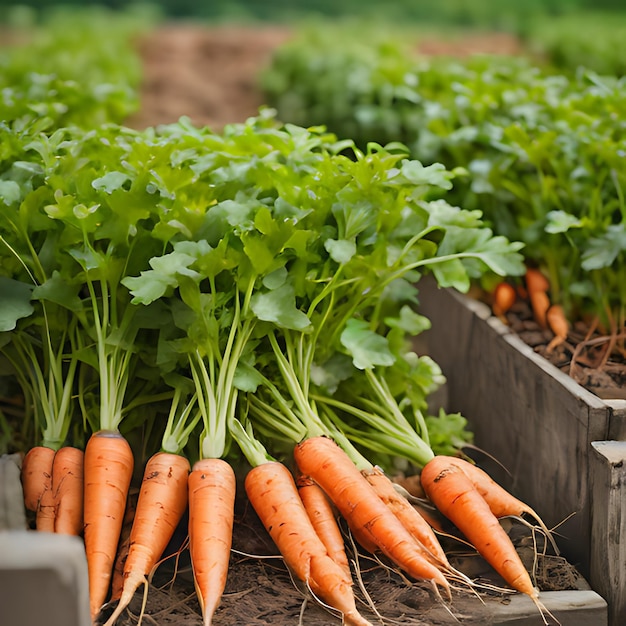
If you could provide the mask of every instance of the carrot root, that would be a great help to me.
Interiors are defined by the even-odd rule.
[[[125,510],[128,492],[132,476],[134,460],[132,451],[127,441],[118,431],[98,431],[89,438],[85,451],[84,464],[84,537],[88,568],[90,597],[90,608],[92,619],[96,617],[104,603],[108,592]]]
[[[492,513],[498,518],[509,516],[521,517],[524,513],[533,518],[539,525],[552,545],[556,553],[560,553],[551,533],[537,512],[524,502],[518,499],[497,483],[484,471],[475,465],[461,458],[455,457],[445,457],[441,454],[440,458],[445,458],[452,464],[459,468],[469,479],[488,505]]]
[[[447,580],[440,570],[428,560],[424,549],[420,547],[408,531],[374,491],[371,486],[344,451],[333,441],[326,437],[311,437],[298,444],[293,451],[297,465],[302,472],[309,475],[321,486],[344,517],[357,536],[364,535],[377,545],[381,552],[407,573],[414,578],[434,581],[450,595],[450,588]]]
[[[24,503],[27,510],[34,512],[38,512],[42,498],[44,493],[51,490],[52,469],[55,453],[53,449],[43,446],[35,446],[29,450],[23,459],[21,473],[21,478],[24,497]]]
[[[529,575],[508,536],[482,496],[462,470],[445,457],[435,457],[422,468],[421,478],[426,493],[440,511],[456,525],[488,563],[494,568],[511,587],[529,596],[534,602],[538,597],[538,592],[534,587]]]
[[[55,512],[54,521],[54,529],[56,533],[78,536],[83,533],[84,489],[84,452],[78,448],[66,446],[58,450],[55,456],[53,464],[52,485]]]
[[[315,531],[298,493],[294,479],[288,469],[279,462],[267,462],[253,468],[245,478],[245,488],[249,499],[262,522],[281,553],[287,565],[302,582],[306,583],[314,595],[343,614],[344,623],[354,626],[371,626],[370,622],[361,616],[357,609],[352,588],[352,580],[345,572],[329,555],[326,548]]]
[[[148,584],[147,578],[166,548],[187,507],[187,480],[190,468],[187,459],[179,455],[161,452],[152,456],[146,465],[129,540],[129,551],[124,564],[123,583],[118,605],[105,626],[111,626],[130,603],[139,586]]]
[[[498,317],[503,318],[515,303],[517,299],[517,292],[514,286],[502,280],[496,287],[493,294],[492,312]]]
[[[349,577],[351,575],[350,565],[345,550],[344,540],[331,503],[323,490],[309,476],[299,475],[296,482],[301,500],[314,528],[332,559],[342,567]]]
[[[231,465],[220,459],[204,459],[195,463],[188,479],[190,552],[196,591],[203,615],[203,626],[210,626],[214,614],[219,604],[226,584],[232,539],[236,485],[236,480]]]
[[[451,568],[445,553],[432,529],[426,521],[410,503],[397,492],[389,478],[378,467],[364,474],[367,480],[377,494],[430,557],[437,567]]]

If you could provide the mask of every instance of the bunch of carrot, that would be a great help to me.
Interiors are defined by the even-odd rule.
[[[517,300],[520,291],[527,298],[535,321],[543,329],[550,329],[554,336],[547,349],[550,351],[567,340],[570,327],[563,308],[560,304],[551,302],[549,281],[540,269],[533,267],[527,267],[524,276],[524,288],[517,288],[511,283],[504,281],[499,282],[494,289],[492,307],[493,313],[501,319],[505,319],[505,315],[513,306]]]
[[[42,441],[61,461],[67,442],[83,449],[83,510],[74,527],[83,532],[88,563],[91,617],[98,620],[104,606],[118,602],[107,622],[113,625],[142,584],[145,589],[185,511],[189,511],[189,548],[204,624],[211,624],[226,584],[234,518],[236,475],[245,460],[252,468],[245,477],[246,494],[290,568],[315,598],[342,614],[345,624],[367,624],[357,609],[350,566],[335,518],[340,515],[361,547],[378,553],[413,579],[428,580],[437,593],[473,583],[450,565],[435,533],[381,471],[399,457],[421,469],[425,488],[438,509],[457,520],[437,488],[467,476],[455,463],[427,482],[431,464],[441,458],[428,433],[442,423],[455,434],[445,448],[457,451],[467,434],[458,419],[424,417],[427,396],[442,380],[434,363],[407,350],[410,338],[428,325],[415,311],[420,274],[431,270],[442,285],[467,289],[478,268],[500,274],[521,267],[520,247],[490,233],[475,214],[428,199],[449,187],[452,174],[440,166],[426,166],[378,146],[349,158],[343,154],[350,146],[320,131],[281,127],[267,115],[218,136],[184,122],[146,135],[108,127],[76,139],[69,130],[38,138],[36,177],[24,188],[25,199],[1,206],[0,233],[7,231],[11,277],[0,277],[0,286],[15,305],[2,319],[13,337],[0,347],[15,366],[26,397],[40,397]],[[47,498],[71,483],[49,468],[38,473],[52,486],[29,492],[27,506],[49,511]],[[510,547],[493,562],[508,582],[537,600],[528,578],[497,564],[516,561]],[[134,472],[146,462],[128,538],[122,536]],[[24,486],[29,486],[33,465],[29,456],[24,466]],[[492,514],[484,516],[483,534],[495,532]],[[24,227],[21,216],[30,212],[35,228]],[[471,485],[460,500],[487,488]],[[40,363],[40,372],[30,381],[31,362]],[[506,512],[532,513],[518,503]],[[60,515],[67,506],[65,498],[52,508]],[[479,535],[472,535],[477,549],[487,552]],[[72,419],[72,406],[78,406],[83,420]],[[43,329],[43,338],[33,342],[34,328]]]

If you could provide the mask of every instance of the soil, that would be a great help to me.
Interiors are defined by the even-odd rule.
[[[176,122],[182,116],[187,116],[195,125],[208,127],[219,133],[226,124],[241,122],[256,114],[264,101],[256,79],[262,68],[270,62],[272,52],[281,44],[287,41],[291,34],[289,28],[277,26],[259,26],[251,27],[232,25],[211,28],[193,24],[168,24],[138,41],[138,47],[143,63],[144,80],[140,90],[140,110],[126,122],[128,126],[140,129],[145,127]]]
[[[360,612],[374,624],[402,624],[408,626],[449,626],[460,623],[473,626],[487,626],[494,608],[510,603],[511,594],[502,581],[478,555],[464,553],[460,543],[449,540],[443,543],[452,564],[479,583],[496,587],[481,590],[481,599],[468,590],[455,589],[449,602],[437,597],[426,583],[411,582],[367,553],[350,550],[351,543],[346,535],[349,556],[357,565],[363,588],[355,582],[355,591]],[[291,577],[270,538],[252,509],[239,501],[233,537],[233,549],[225,592],[215,616],[215,624],[222,626],[257,626],[299,624],[306,626],[329,626],[341,624],[341,620],[318,604],[301,584]],[[202,626],[200,607],[195,594],[191,569],[187,550],[182,550],[178,556],[165,562],[157,572],[149,589],[143,623],[149,625]],[[583,589],[588,587],[573,566],[558,556],[546,555],[538,557],[535,582],[542,591]],[[505,525],[527,567],[531,570],[534,551],[530,531],[521,524],[512,522]],[[126,613],[119,619],[118,626],[134,626],[142,610],[142,592],[138,592]],[[369,606],[363,589],[379,613],[379,619]],[[110,609],[102,611],[101,622],[110,614]]]
[[[626,352],[624,348],[626,335],[619,335],[596,328],[592,322],[579,321],[571,326],[566,340],[558,345],[551,345],[555,335],[548,329],[542,328],[533,318],[531,309],[526,301],[520,299],[502,320],[529,346],[553,365],[568,375],[579,384],[599,397],[606,400],[626,400]]]

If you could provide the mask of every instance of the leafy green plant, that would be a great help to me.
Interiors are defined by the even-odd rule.
[[[448,199],[466,209],[480,210],[495,232],[525,243],[524,254],[528,263],[540,265],[549,276],[554,299],[565,307],[570,319],[594,314],[607,326],[624,326],[626,307],[623,285],[624,201],[624,124],[619,112],[626,105],[623,80],[582,70],[574,77],[546,73],[525,59],[472,58],[464,61],[445,59],[426,60],[406,55],[399,46],[370,46],[354,40],[325,48],[327,54],[320,53],[320,42],[308,35],[284,45],[277,54],[265,81],[267,97],[284,121],[309,119],[342,136],[354,137],[359,146],[373,139],[383,144],[395,141],[405,142],[414,157],[426,164],[440,162],[449,168],[464,167],[469,175],[458,179]]]
[[[138,53],[134,46],[137,37],[156,23],[150,15],[108,11],[101,7],[84,8],[74,11],[58,9],[49,13],[43,22],[26,29],[21,44],[0,49],[0,88],[3,94],[0,100],[0,119],[23,126],[36,121],[40,128],[52,129],[75,124],[87,128],[108,122],[122,123],[139,105],[137,89],[141,76],[141,67]]]

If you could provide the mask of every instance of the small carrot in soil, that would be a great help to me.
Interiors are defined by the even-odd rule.
[[[231,466],[223,460],[206,458],[196,462],[188,478],[190,552],[196,591],[203,615],[203,626],[210,626],[215,612],[220,602],[226,584],[232,539],[236,485],[235,475]]]
[[[147,584],[147,578],[166,548],[187,507],[187,481],[190,469],[188,460],[180,455],[161,452],[152,456],[146,465],[129,540],[129,551],[124,565],[123,584],[119,604],[105,625],[111,626],[130,603],[136,590],[142,585]]]
[[[83,533],[84,489],[84,452],[78,448],[67,446],[59,449],[54,457],[52,479],[52,490],[54,501],[54,532],[78,536]]]
[[[548,326],[555,336],[550,342],[547,347],[548,352],[552,351],[554,348],[566,341],[569,331],[569,323],[566,317],[562,306],[555,304],[548,309],[546,316]]]
[[[440,511],[453,522],[485,559],[502,577],[511,587],[531,597],[535,602],[538,598],[538,592],[534,587],[529,575],[511,541],[487,503],[464,472],[456,465],[450,462],[448,458],[436,456],[423,467],[421,474],[422,484],[427,495]]]
[[[378,468],[374,468],[373,470],[364,474],[367,480],[381,499],[391,510],[420,545],[434,557],[436,565],[451,568],[445,553],[432,529],[426,521],[410,503],[397,492],[389,478]]]
[[[52,470],[53,462],[55,454],[55,450],[45,446],[35,446],[28,451],[24,458],[22,463],[21,476],[22,485],[24,496],[24,502],[26,509],[32,512],[37,512],[40,506],[40,502],[44,493],[51,490]]]
[[[337,563],[351,576],[350,565],[345,550],[344,539],[336,519],[334,510],[330,501],[323,490],[308,476],[299,474],[296,481],[298,492],[308,515],[314,528],[331,557]]]
[[[549,289],[549,283],[547,279],[540,270],[530,267],[526,269],[525,276],[526,287],[530,303],[535,321],[543,328],[547,328],[547,312],[551,305],[548,293]]]
[[[507,282],[501,280],[497,285],[493,293],[493,299],[492,308],[494,315],[502,319],[515,303],[517,299],[517,292],[514,286]]]
[[[94,433],[89,439],[86,447],[84,459],[84,537],[88,569],[90,596],[90,608],[92,619],[96,618],[107,596],[126,506],[127,496],[132,476],[134,463],[133,453],[126,439],[117,431],[102,430]]]
[[[268,461],[256,466],[246,475],[245,487],[249,500],[281,553],[287,565],[294,573],[298,579],[307,584],[313,594],[343,614],[344,624],[354,626],[372,626],[357,610],[350,577],[329,555],[327,550],[315,531],[298,493],[296,485],[290,472],[283,464],[273,461]]]
[[[426,551],[420,546],[393,513],[379,497],[346,453],[333,441],[327,437],[319,436],[306,439],[295,447],[294,454],[297,465],[302,472],[311,476],[324,490],[352,528],[359,534],[363,533],[370,538],[386,556],[412,577],[432,581],[444,588],[449,595],[449,584],[440,570],[428,560]]]

